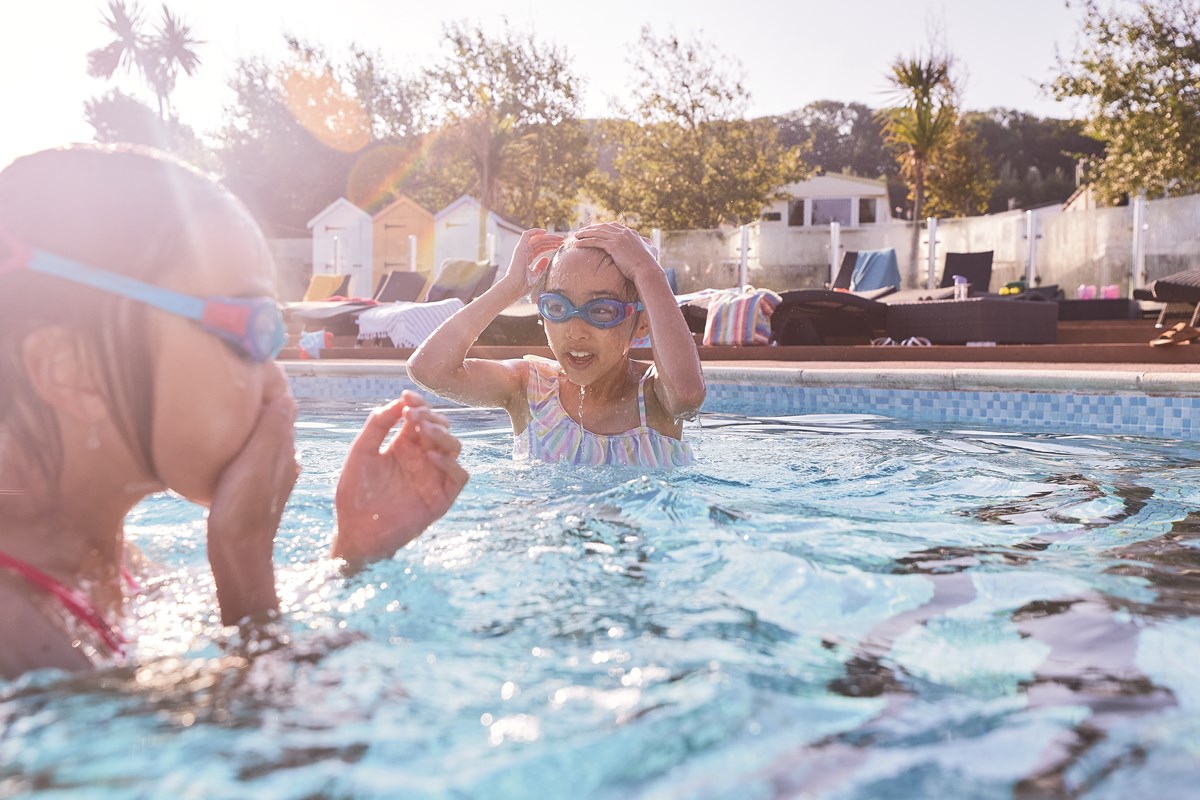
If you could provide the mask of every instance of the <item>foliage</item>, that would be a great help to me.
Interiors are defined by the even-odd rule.
[[[1111,201],[1136,192],[1175,195],[1200,191],[1200,44],[1200,3],[1195,0],[1139,0],[1131,12],[1103,11],[1096,0],[1085,0],[1081,40],[1074,55],[1059,60],[1059,76],[1048,85],[1056,98],[1082,100],[1086,113],[1085,133],[1105,143],[1106,150],[1095,166],[1094,186],[1099,196]]]
[[[952,60],[948,55],[932,53],[927,56],[902,57],[893,62],[889,79],[896,93],[896,102],[882,112],[884,138],[896,151],[902,172],[912,188],[913,219],[923,219],[926,183],[930,167],[956,137],[958,115],[955,87],[951,78]]]
[[[110,0],[103,24],[115,38],[107,45],[88,53],[89,75],[111,80],[117,72],[138,72],[154,92],[158,105],[158,115],[170,131],[171,110],[170,99],[180,72],[190,76],[200,67],[200,59],[196,49],[203,43],[193,36],[190,26],[186,24],[164,4],[161,19],[153,33],[143,31],[142,11],[136,0],[128,5],[124,0]]]
[[[627,120],[613,120],[601,126],[602,146],[612,153],[612,169],[596,175],[589,189],[604,206],[643,226],[668,229],[713,228],[726,223],[744,223],[757,217],[775,189],[804,175],[797,148],[781,144],[777,125],[771,120],[743,120],[748,94],[739,80],[731,77],[725,64],[711,54],[713,49],[699,40],[683,41],[674,36],[656,38],[648,28],[643,28],[633,63],[637,77],[631,91],[637,106],[624,114]]]
[[[814,102],[777,118],[782,145],[800,147],[806,162],[826,172],[836,172],[871,178],[879,178],[896,174],[898,170],[897,162],[884,143],[882,135],[883,124],[875,111],[860,103],[845,103],[829,100]]]
[[[84,102],[85,119],[94,128],[96,141],[108,143],[123,142],[144,145],[159,149],[172,150],[186,161],[207,169],[216,167],[211,151],[207,149],[189,126],[183,124],[174,116],[167,121],[162,120],[155,111],[143,102],[116,89]]]
[[[919,263],[919,223],[925,216],[926,185],[931,167],[951,145],[956,135],[958,116],[955,86],[951,77],[953,62],[949,55],[931,51],[927,56],[898,57],[893,63],[888,78],[894,89],[896,97],[894,104],[881,112],[885,140],[896,149],[902,173],[911,188],[912,208],[912,226],[909,285],[916,286]]]
[[[952,139],[942,150],[937,159],[931,164],[928,179],[929,192],[923,214],[940,218],[976,215],[986,211],[991,192],[996,183],[980,142],[969,128],[960,123],[955,129]]]
[[[1083,133],[1083,124],[1076,121],[1043,118],[1011,109],[996,108],[983,112],[967,112],[962,123],[981,143],[983,160],[991,166],[996,179],[986,210],[993,214],[1015,208],[1031,208],[1065,201],[1076,188],[1076,164],[1081,159],[1095,158],[1103,153],[1103,145]]]
[[[431,95],[440,105],[441,116],[430,149],[428,184],[450,195],[441,204],[463,193],[472,193],[485,209],[492,209],[526,226],[567,227],[571,222],[581,183],[592,166],[586,134],[580,122],[577,82],[562,51],[508,28],[492,39],[479,28],[460,23],[445,27],[447,55],[424,73]]]
[[[229,110],[227,123],[218,136],[226,183],[246,202],[263,226],[278,235],[304,235],[306,221],[340,195],[373,212],[395,199],[418,171],[421,158],[420,133],[427,119],[420,85],[393,72],[379,56],[353,47],[347,61],[335,62],[322,49],[288,38],[289,56],[277,64],[256,57],[239,61],[231,85],[237,98]]]

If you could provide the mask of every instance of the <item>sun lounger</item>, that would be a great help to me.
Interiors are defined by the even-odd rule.
[[[313,301],[324,300],[334,296],[344,296],[349,286],[350,276],[339,274],[319,274],[311,276],[309,284],[302,299],[304,301]]]
[[[963,300],[942,300],[886,304],[886,327],[888,336],[896,341],[919,337],[935,344],[959,344],[978,343],[1001,344],[1050,344],[1056,342],[1058,314],[1057,304],[1049,301],[1033,302],[996,297],[976,297]]]
[[[1165,303],[1156,322],[1156,327],[1162,327],[1168,315],[1178,313],[1181,306],[1190,307],[1192,312],[1189,326],[1195,327],[1200,316],[1200,269],[1189,269],[1156,280],[1144,289],[1138,289],[1133,292],[1134,299]]]
[[[979,252],[946,252],[944,267],[939,286],[943,288],[953,286],[955,275],[964,276],[969,283],[971,296],[989,293],[994,255],[994,251],[981,251]]]
[[[465,304],[484,292],[493,283],[497,270],[497,266],[486,261],[479,262],[456,259],[447,259],[422,299],[427,302],[435,302],[452,298],[456,298]]]

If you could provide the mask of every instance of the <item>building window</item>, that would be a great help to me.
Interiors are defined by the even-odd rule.
[[[811,200],[812,205],[811,224],[815,226],[823,226],[835,221],[844,226],[849,226],[851,222],[851,200],[847,198],[815,198]]]
[[[788,226],[804,226],[804,200],[800,199],[788,200]]]
[[[876,211],[876,200],[873,198],[860,198],[858,202],[858,221],[859,225],[870,224],[877,222]]]
[[[762,214],[762,221],[781,221],[782,217],[781,212],[767,212]]]

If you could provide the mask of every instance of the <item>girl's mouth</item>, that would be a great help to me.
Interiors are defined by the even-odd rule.
[[[573,350],[565,353],[566,359],[569,365],[576,369],[583,370],[595,360],[595,354],[590,352]]]

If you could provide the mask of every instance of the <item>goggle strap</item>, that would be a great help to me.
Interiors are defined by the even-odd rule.
[[[75,283],[89,286],[105,292],[118,294],[192,320],[203,321],[205,301],[118,274],[92,268],[78,262],[37,249],[32,249],[26,266],[33,271],[57,277]]]

